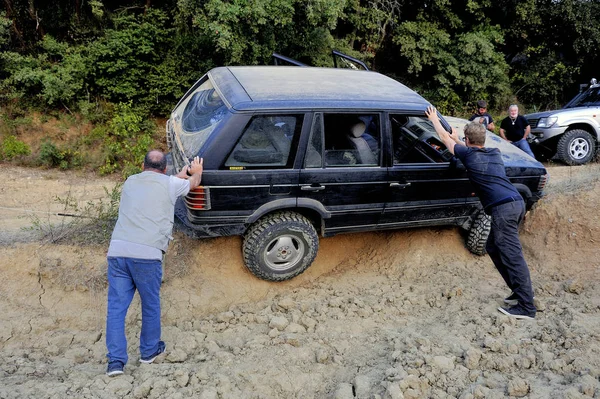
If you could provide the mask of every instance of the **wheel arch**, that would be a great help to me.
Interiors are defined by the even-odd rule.
[[[323,219],[329,219],[331,214],[319,201],[303,198],[298,199],[294,198],[290,198],[286,199],[281,199],[270,202],[261,206],[247,218],[246,223],[251,224],[263,217],[278,211],[291,211],[296,212],[304,216],[310,220],[317,231],[321,230]]]
[[[587,123],[579,122],[581,123],[576,123],[570,124],[563,134],[573,130],[582,130],[588,132],[596,141],[597,144],[600,138],[600,133],[591,125]]]
[[[529,187],[523,184],[519,183],[514,183],[516,184],[513,184],[525,202],[526,208],[528,211],[533,206],[533,202],[532,201],[533,195]]]

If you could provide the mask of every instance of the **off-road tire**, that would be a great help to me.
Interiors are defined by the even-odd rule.
[[[486,255],[486,244],[491,228],[491,217],[481,210],[475,217],[469,230],[466,242],[466,245],[470,252],[476,255]]]
[[[584,130],[578,129],[574,129],[564,133],[558,142],[556,156],[563,162],[569,165],[581,165],[590,162],[594,155],[596,143],[592,135]]]
[[[249,271],[259,278],[270,281],[282,281],[290,279],[304,272],[313,262],[318,250],[319,244],[318,234],[310,221],[305,217],[295,212],[285,211],[268,215],[260,219],[250,227],[244,237],[243,248],[243,255],[245,264]]]

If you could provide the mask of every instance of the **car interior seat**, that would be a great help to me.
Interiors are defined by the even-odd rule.
[[[366,127],[365,123],[361,121],[353,125],[350,130],[348,137],[351,147],[356,152],[357,162],[360,164],[369,164],[373,165],[377,164],[377,159],[375,155],[372,151],[366,140],[362,137],[365,133]]]

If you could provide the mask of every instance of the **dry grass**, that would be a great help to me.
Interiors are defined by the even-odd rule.
[[[550,176],[550,180],[545,190],[546,195],[575,193],[579,191],[589,190],[600,182],[600,163],[593,162],[588,164],[580,166],[569,166],[555,167],[549,170]]]

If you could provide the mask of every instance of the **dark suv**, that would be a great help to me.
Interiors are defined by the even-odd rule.
[[[345,69],[253,66],[215,68],[202,77],[177,104],[167,124],[167,138],[175,169],[179,170],[195,155],[205,158],[202,186],[195,189],[176,205],[177,224],[190,235],[198,238],[234,235],[244,235],[243,254],[246,265],[252,273],[263,279],[277,281],[289,279],[303,272],[315,258],[319,244],[318,231],[323,237],[341,233],[440,225],[456,225],[470,230],[467,245],[473,252],[483,254],[489,228],[489,218],[485,215],[462,166],[442,144],[424,113],[429,103],[418,94],[396,81],[378,73]],[[524,197],[529,208],[540,198],[547,176],[543,166],[513,146],[505,145],[502,149],[508,175]],[[492,145],[503,145],[503,141],[490,136]]]

